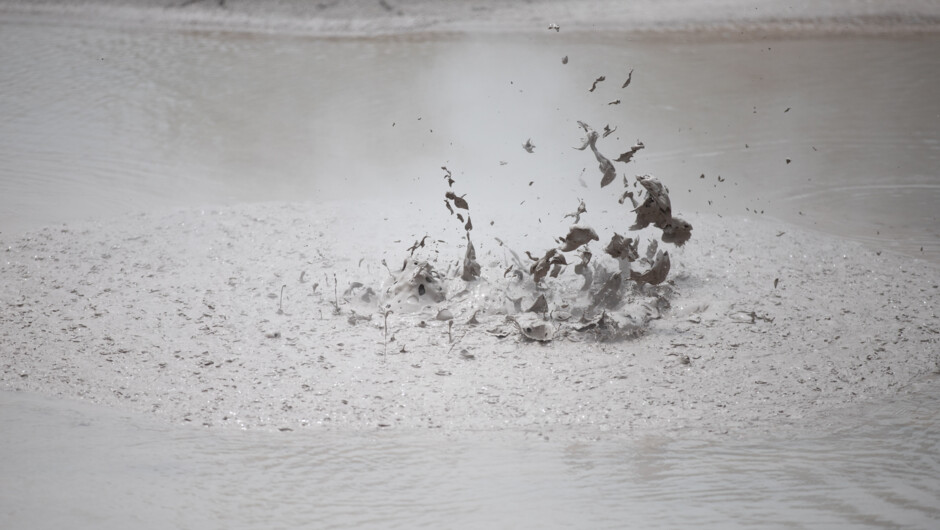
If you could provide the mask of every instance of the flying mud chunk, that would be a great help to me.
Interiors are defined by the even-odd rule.
[[[629,190],[625,190],[621,196],[618,200],[618,204],[624,204],[627,198],[631,199],[635,209],[635,207],[639,206],[635,201],[633,192]]]
[[[632,238],[625,238],[618,233],[614,233],[609,244],[604,251],[613,258],[630,262],[636,261],[639,257],[638,250],[639,241]]]
[[[586,212],[586,206],[584,200],[579,200],[579,205],[576,211],[565,215],[564,218],[573,217],[575,218],[575,224],[580,223],[580,216]]]
[[[533,153],[536,146],[531,142],[531,139],[527,139],[527,141],[523,146],[524,150],[529,153]]]
[[[677,217],[672,217],[671,220],[662,227],[662,241],[666,243],[671,243],[677,246],[681,246],[691,238],[692,224]]]
[[[455,207],[460,209],[469,210],[468,202],[463,198],[465,196],[458,196],[453,192],[449,191],[445,193],[445,198],[453,201]]]
[[[584,278],[584,283],[580,289],[582,291],[587,291],[590,287],[593,281],[593,273],[589,265],[589,264],[593,256],[593,254],[585,248],[580,251],[581,263],[575,265],[574,272]]]
[[[558,248],[552,248],[541,258],[535,258],[527,252],[528,256],[535,261],[530,267],[529,273],[533,275],[535,284],[539,284],[550,271],[553,265],[568,265],[565,257]]]
[[[651,265],[654,261],[657,253],[658,248],[658,244],[656,240],[651,240],[647,247],[644,260]]]
[[[599,237],[595,231],[590,227],[578,225],[570,226],[568,235],[563,238],[560,238],[563,244],[559,249],[563,252],[567,252],[575,250],[583,245],[587,244],[591,241],[598,241]]]
[[[429,236],[425,235],[420,241],[416,240],[414,244],[406,250],[410,251],[410,255],[413,256],[414,252],[419,248],[425,247],[425,242]]]
[[[636,144],[631,147],[629,151],[623,153],[614,161],[620,162],[627,163],[631,161],[633,156],[640,150],[646,148],[642,141],[637,140]]]
[[[613,309],[620,305],[622,298],[620,292],[623,283],[621,273],[617,272],[612,275],[604,284],[598,292],[594,296],[593,304],[594,308],[602,308]]]
[[[665,225],[671,218],[671,202],[668,195],[668,191],[659,180],[654,177],[646,176],[639,176],[636,180],[645,188],[646,192],[644,201],[634,211],[636,214],[636,220],[629,230],[640,230],[652,224],[658,227]]]
[[[531,307],[525,310],[525,312],[540,313],[548,313],[549,309],[547,301],[544,295],[545,294],[541,294]]]
[[[624,204],[627,198],[629,198],[634,208],[638,207],[639,205],[634,197],[634,193],[629,189],[629,183],[625,175],[623,177],[623,183],[625,190],[619,198],[618,201],[619,204]]]
[[[631,271],[630,275],[630,279],[640,284],[647,283],[653,285],[657,285],[665,281],[670,269],[669,253],[659,250],[656,255],[651,266],[648,270],[643,272]]]
[[[606,80],[606,76],[598,76],[600,77],[596,78],[592,85],[592,86],[589,90],[589,92],[594,92],[600,82],[602,82]]]
[[[584,150],[589,146],[599,164],[599,169],[602,174],[602,179],[600,185],[602,188],[610,184],[616,178],[616,171],[611,161],[598,151],[596,145],[599,135],[597,131],[593,130],[590,126],[583,122],[579,121],[578,123],[588,134],[587,139],[581,147],[576,147],[577,150]]]
[[[446,173],[444,177],[448,184],[448,187],[452,187],[455,181],[452,177],[452,173],[451,172],[446,166],[441,166],[441,169],[445,171]]]
[[[632,80],[633,69],[631,69],[625,82],[623,83],[622,88],[626,88],[631,84]]]
[[[637,181],[647,190],[644,200],[634,211],[636,215],[636,220],[630,230],[638,230],[652,225],[663,230],[663,241],[682,246],[691,236],[692,227],[690,223],[672,216],[671,207],[668,191],[662,183],[654,177],[648,176],[638,176]]]
[[[463,270],[460,278],[468,282],[479,278],[481,273],[481,266],[476,260],[476,254],[468,232],[467,235],[467,248],[463,263]]]

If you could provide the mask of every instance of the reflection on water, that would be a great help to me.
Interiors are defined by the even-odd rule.
[[[0,24],[0,229],[7,234],[52,223],[122,211],[256,200],[320,200],[377,193],[405,201],[440,195],[440,165],[448,165],[481,207],[491,203],[493,220],[508,223],[517,212],[497,205],[499,197],[529,197],[526,208],[570,210],[572,194],[607,208],[610,194],[596,190],[595,161],[578,150],[579,118],[599,128],[608,123],[618,131],[599,144],[611,156],[642,138],[647,146],[628,171],[664,177],[683,209],[732,214],[770,216],[940,261],[940,241],[936,205],[940,203],[940,102],[940,39],[852,39],[691,44],[641,42],[617,35],[547,35],[326,40],[243,35]],[[587,90],[599,74],[608,78],[593,94]],[[619,88],[629,69],[636,70],[629,89]],[[537,147],[533,155],[520,148],[529,137]],[[578,184],[583,170],[590,190]]]
[[[906,399],[858,411],[858,426],[794,440],[753,439],[712,441],[649,439],[630,441],[563,442],[517,433],[461,433],[456,437],[389,432],[348,435],[310,432],[272,433],[223,432],[150,425],[109,411],[18,394],[0,393],[0,454],[0,526],[7,528],[123,528],[210,527],[244,528],[352,527],[393,528],[488,527],[670,528],[690,526],[709,528],[844,527],[935,527],[940,517],[940,388],[934,383]]]

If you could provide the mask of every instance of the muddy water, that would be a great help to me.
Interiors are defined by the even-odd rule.
[[[892,527],[931,528],[940,520],[940,445],[940,400],[935,383],[930,391],[859,411],[866,425],[796,440],[755,439],[710,441],[647,439],[631,441],[563,442],[520,433],[466,433],[453,440],[445,436],[385,433],[352,435],[307,432],[269,433],[233,433],[157,425],[77,403],[63,403],[21,394],[0,393],[0,453],[0,524],[5,528],[185,528],[208,527],[243,528],[396,528],[472,527],[477,528],[672,528],[693,525],[705,528]]]
[[[439,206],[441,165],[449,165],[468,193],[490,207],[491,220],[510,223],[519,212],[499,204],[506,195],[538,215],[555,208],[573,209],[571,196],[607,199],[597,188],[596,162],[573,148],[581,136],[576,120],[618,129],[598,145],[613,158],[640,138],[648,147],[635,158],[634,173],[652,173],[667,181],[683,208],[732,215],[767,215],[878,246],[939,260],[940,148],[940,39],[852,39],[681,44],[639,41],[616,35],[441,36],[362,40],[327,40],[231,34],[109,30],[45,25],[0,25],[0,231],[9,234],[57,222],[124,211],[252,200],[320,199],[377,194]],[[620,89],[629,69],[636,70],[631,86]],[[529,137],[537,147],[532,155],[521,148]],[[594,93],[588,91],[594,78],[607,76]]]

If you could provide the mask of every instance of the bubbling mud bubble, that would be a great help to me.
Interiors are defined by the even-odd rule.
[[[541,342],[547,342],[553,340],[555,333],[555,328],[550,322],[530,316],[507,316],[506,320],[512,323],[523,336],[528,339]]]
[[[442,277],[429,262],[422,260],[406,260],[404,270],[396,277],[392,277],[392,284],[385,295],[387,306],[393,306],[402,311],[415,311],[446,300],[446,286]]]

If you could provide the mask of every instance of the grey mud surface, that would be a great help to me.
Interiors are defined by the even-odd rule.
[[[426,232],[418,217],[380,204],[328,204],[268,204],[134,216],[118,220],[53,227],[0,242],[0,390],[35,392],[135,411],[173,423],[226,429],[363,431],[393,429],[443,432],[521,430],[576,439],[635,435],[785,433],[839,424],[840,410],[907,392],[935,378],[940,358],[937,306],[940,272],[935,265],[773,222],[713,216],[690,216],[696,236],[682,249],[672,249],[671,304],[637,339],[601,342],[585,334],[560,335],[547,344],[528,340],[517,333],[501,338],[486,332],[505,323],[505,316],[493,311],[478,314],[479,325],[470,325],[470,307],[448,302],[389,315],[387,337],[379,301],[363,302],[358,294],[370,286],[380,295],[388,285],[388,264],[400,264],[412,239]],[[502,297],[504,252],[492,238],[476,231],[475,242],[488,297]],[[438,246],[442,264],[461,259],[463,239],[455,236]],[[454,311],[453,328],[435,317],[443,307]],[[344,295],[354,281],[365,286]]]

